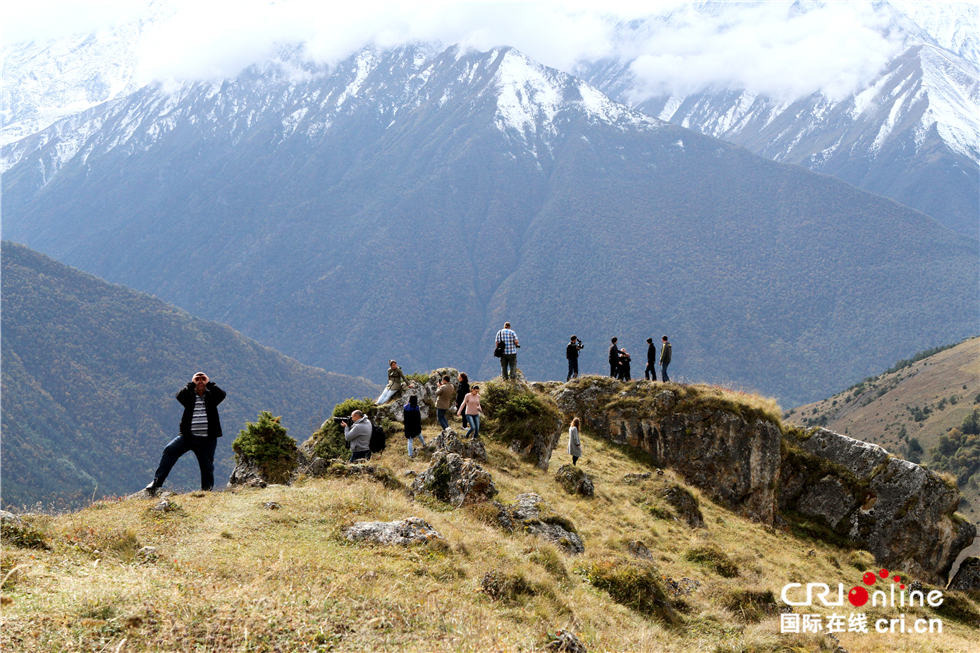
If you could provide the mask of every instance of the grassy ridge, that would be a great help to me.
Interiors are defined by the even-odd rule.
[[[875,568],[871,555],[793,536],[734,516],[691,488],[707,527],[693,530],[677,519],[663,489],[683,484],[668,470],[660,474],[629,449],[585,434],[582,467],[596,482],[594,499],[568,496],[552,475],[521,461],[491,435],[487,443],[490,471],[504,503],[529,490],[540,494],[555,513],[574,524],[587,549],[581,556],[567,556],[553,545],[521,533],[508,534],[496,527],[486,505],[456,511],[432,499],[411,501],[404,492],[361,478],[304,479],[295,485],[171,497],[180,508],[163,514],[148,510],[156,501],[101,502],[75,513],[35,520],[52,549],[6,548],[1,569],[5,577],[2,646],[5,651],[82,649],[86,650],[495,651],[540,650],[558,628],[572,629],[591,651],[796,651],[833,650],[825,635],[781,635],[773,601],[787,582],[858,583],[864,570]],[[917,651],[974,651],[979,629],[943,615],[944,634],[925,636],[840,634],[841,645],[853,653],[904,650],[912,643]],[[427,548],[353,546],[340,537],[341,528],[356,521],[392,520],[420,516],[444,536],[445,545]],[[402,442],[394,440],[378,461],[402,477],[405,470],[423,471],[426,462],[408,459]],[[641,541],[653,554],[649,561],[628,554],[632,541]],[[553,469],[565,461],[563,438],[552,462]],[[905,610],[907,616],[937,617],[929,610]],[[136,553],[145,544],[157,549],[149,559]],[[973,603],[961,598],[968,614],[980,614]],[[870,618],[892,616],[868,609]],[[623,478],[650,472],[650,478]]]

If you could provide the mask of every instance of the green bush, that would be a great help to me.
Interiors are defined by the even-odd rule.
[[[740,572],[737,565],[730,557],[715,546],[708,545],[688,550],[685,554],[685,558],[690,561],[701,565],[714,571],[719,575],[725,578],[734,578],[739,576]]]
[[[287,429],[279,423],[279,418],[266,411],[261,411],[256,423],[247,422],[232,445],[237,464],[247,459],[258,466],[267,480],[273,483],[287,482],[295,466],[298,452],[295,440],[287,435]]]
[[[313,454],[318,457],[326,459],[346,459],[350,456],[349,448],[345,439],[342,425],[334,421],[331,417],[349,417],[354,410],[361,410],[374,424],[378,408],[370,398],[357,399],[350,398],[335,406],[330,417],[324,423],[312,436],[313,446]]]
[[[28,548],[45,550],[50,549],[46,535],[29,523],[16,524],[11,521],[5,521],[0,528],[0,540],[5,544],[21,548]]]
[[[673,608],[661,583],[661,577],[653,565],[614,559],[607,559],[595,562],[584,569],[585,575],[593,586],[607,593],[616,602],[644,615],[657,618],[667,623],[673,623],[678,620],[678,615]]]
[[[520,383],[489,382],[481,386],[481,402],[487,421],[487,430],[500,440],[506,443],[526,437],[528,433],[536,434],[554,432],[559,421],[559,411],[550,399],[536,393],[529,387]]]

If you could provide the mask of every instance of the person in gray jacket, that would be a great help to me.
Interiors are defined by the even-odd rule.
[[[582,454],[581,444],[579,432],[580,419],[576,417],[572,420],[569,432],[568,454],[572,456],[573,465],[576,465],[577,460]]]
[[[370,443],[372,432],[372,425],[369,419],[359,410],[354,410],[351,415],[350,420],[345,422],[344,434],[352,452],[349,463],[359,460],[369,460],[371,456]]]

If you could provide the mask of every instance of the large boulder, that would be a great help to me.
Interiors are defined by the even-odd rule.
[[[947,588],[947,589],[966,592],[976,600],[980,600],[980,558],[974,557],[967,557],[961,563],[960,567]]]
[[[481,462],[487,462],[487,453],[483,443],[479,438],[465,440],[461,439],[457,433],[451,427],[443,430],[434,440],[429,442],[426,448],[432,451],[442,451],[448,453],[454,453],[465,459],[472,459]]]
[[[959,552],[973,541],[977,531],[974,526],[954,513],[960,499],[958,489],[934,473],[916,464],[893,457],[883,448],[823,429],[808,436],[788,439],[786,453],[780,472],[779,506],[789,517],[799,515],[824,525],[831,533],[871,552],[882,567],[901,569],[928,582],[944,582]]]
[[[631,445],[650,453],[656,465],[672,468],[689,484],[699,488],[710,497],[736,513],[768,525],[774,524],[777,512],[775,488],[779,473],[781,432],[777,423],[758,410],[733,410],[710,389],[679,388],[670,384],[650,383],[623,383],[606,377],[589,376],[555,387],[551,393],[566,421],[579,416],[586,431],[618,443]]]
[[[437,451],[433,455],[428,468],[413,481],[412,494],[426,493],[457,507],[464,505],[488,501],[497,495],[498,491],[493,482],[491,475],[472,459],[465,459],[455,453]]]
[[[594,496],[594,485],[592,479],[581,469],[576,466],[569,464],[565,464],[560,467],[556,473],[555,479],[567,493],[574,495],[579,495],[590,498]]]
[[[517,496],[513,504],[505,505],[496,503],[498,514],[497,518],[500,526],[512,532],[519,531],[542,538],[556,544],[570,554],[579,554],[585,552],[584,544],[571,521],[553,512],[537,493],[525,493]]]
[[[411,517],[403,520],[391,522],[358,522],[346,528],[342,532],[345,538],[352,542],[377,544],[386,546],[395,545],[407,546],[415,544],[429,544],[442,539],[442,536],[421,518]]]
[[[439,381],[443,375],[448,375],[455,386],[460,373],[454,368],[440,368],[429,373],[428,380],[424,382],[412,380],[391,400],[384,405],[378,408],[377,416],[381,418],[386,417],[393,421],[404,422],[404,406],[409,403],[409,398],[413,395],[417,396],[421,414],[423,421],[430,419],[434,420],[436,415],[435,404],[435,394]]]

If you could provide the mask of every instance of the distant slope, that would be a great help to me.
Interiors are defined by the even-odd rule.
[[[930,450],[938,445],[940,436],[961,425],[964,418],[980,405],[980,338],[975,337],[912,362],[915,358],[899,362],[889,371],[869,378],[824,400],[797,407],[785,413],[784,418],[806,426],[823,426],[865,441],[881,445],[896,455],[915,461],[918,457],[925,464],[931,463]],[[974,521],[980,516],[980,492],[972,483],[960,488],[965,500],[959,509]],[[917,441],[922,450],[917,457],[913,440]]]
[[[305,440],[313,426],[343,398],[372,394],[377,387],[364,379],[330,373],[301,364],[247,338],[226,326],[200,320],[155,298],[104,281],[65,266],[23,246],[6,242],[2,243],[2,493],[3,505],[19,505],[40,502],[62,505],[89,498],[130,493],[148,482],[166,442],[176,435],[181,410],[173,395],[197,370],[205,370],[229,395],[220,409],[224,433],[216,458],[216,480],[223,485],[231,471],[231,442],[247,420],[254,420],[261,409],[283,416],[283,423],[298,441]],[[199,471],[192,453],[180,461],[167,486],[190,488],[199,487]]]

